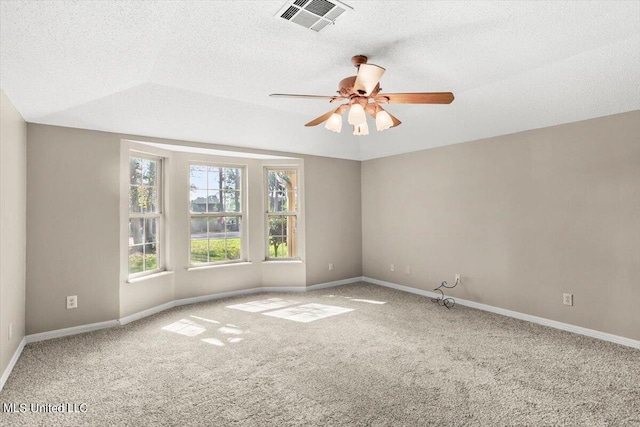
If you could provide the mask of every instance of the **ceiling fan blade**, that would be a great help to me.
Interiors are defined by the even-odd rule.
[[[305,124],[305,126],[309,127],[318,125],[324,122],[330,118],[333,113],[337,113],[340,109],[340,107],[337,108],[339,109],[333,109],[319,117]]]
[[[361,95],[368,96],[373,92],[386,69],[373,64],[361,64],[359,67],[357,77],[354,84],[354,90]]]
[[[346,98],[339,96],[332,96],[312,95],[290,94],[271,94],[268,96],[275,97],[291,98],[304,99],[320,99],[329,100],[329,102],[333,102],[336,100],[342,100]]]
[[[450,104],[454,99],[453,93],[449,92],[434,92],[430,93],[390,93],[380,94],[374,97],[375,101],[381,103],[394,103],[417,104]]]

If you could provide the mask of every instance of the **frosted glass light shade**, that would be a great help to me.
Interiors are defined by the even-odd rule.
[[[363,123],[366,123],[366,117],[364,109],[360,104],[354,103],[350,108],[348,116],[348,123],[355,126],[360,125]]]
[[[325,128],[329,130],[337,133],[341,132],[342,126],[342,116],[336,113],[333,113],[327,121],[325,125]]]
[[[366,120],[363,124],[354,126],[354,130],[353,134],[357,136],[361,136],[368,135],[369,133],[368,124],[367,126]]]
[[[376,114],[376,127],[378,131],[386,130],[387,129],[393,126],[393,121],[391,117],[386,111],[382,110]]]

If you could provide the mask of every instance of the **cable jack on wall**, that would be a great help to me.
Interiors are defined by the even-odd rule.
[[[442,289],[443,288],[451,289],[457,286],[461,279],[457,278],[453,286],[447,286],[447,282],[443,281],[440,286],[434,289],[434,291],[440,292],[441,296],[436,298],[432,298],[431,301],[445,307],[449,309],[455,305],[455,299],[451,297],[446,297]]]

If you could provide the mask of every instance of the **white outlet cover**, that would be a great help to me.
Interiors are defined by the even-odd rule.
[[[67,296],[67,309],[74,309],[78,307],[78,300],[76,295],[72,296]]]
[[[563,303],[564,305],[573,306],[573,295],[568,293],[564,293],[563,296]]]

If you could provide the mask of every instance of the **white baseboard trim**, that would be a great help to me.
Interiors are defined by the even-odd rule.
[[[220,299],[238,296],[262,293],[264,288],[252,288],[250,289],[238,290],[206,295],[202,296],[186,298],[173,301],[175,306],[180,306]]]
[[[308,286],[306,288],[307,291],[317,290],[322,289],[340,286],[344,285],[363,281],[363,277],[361,276],[356,277],[329,282],[322,283]]]
[[[120,324],[118,320],[107,321],[78,326],[50,331],[28,335],[25,337],[27,344],[39,341],[84,333],[101,329],[114,327]]]
[[[175,307],[175,301],[170,301],[170,302],[153,307],[121,318],[119,320],[119,325],[125,325],[132,322],[152,315],[169,309]]]
[[[561,322],[493,306],[455,297],[456,304],[457,304],[522,320],[590,337],[638,349],[640,349],[640,341],[603,332]],[[438,298],[440,294],[380,280],[367,277],[362,277],[363,281],[377,285],[432,298]]]
[[[302,286],[303,287],[262,287],[260,293],[275,292],[291,292],[293,293],[304,292],[307,290],[306,287]]]
[[[0,378],[0,391],[2,390],[20,356],[26,343],[26,337],[23,337],[17,348]]]
[[[438,293],[433,292],[398,284],[367,277],[363,277],[363,281],[371,283],[377,285],[394,289],[409,293],[411,293],[431,298],[441,297],[442,296]],[[456,297],[456,304],[459,301]]]

